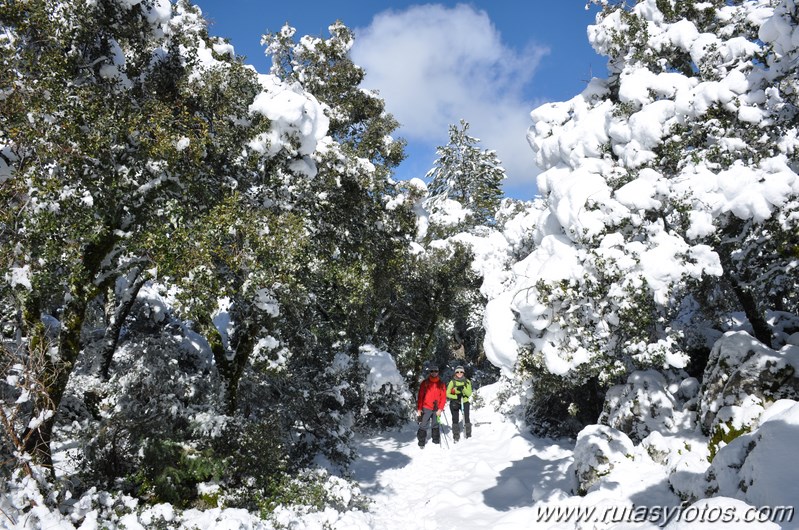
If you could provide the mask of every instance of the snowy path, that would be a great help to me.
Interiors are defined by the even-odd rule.
[[[572,460],[572,443],[538,439],[520,431],[489,406],[473,410],[473,436],[454,445],[448,428],[440,446],[430,443],[422,450],[416,445],[414,423],[403,429],[360,440],[359,449],[361,457],[353,466],[354,475],[364,493],[375,499],[373,527],[386,529],[515,528],[531,527],[531,510],[518,509],[532,506],[534,495],[555,489],[570,490],[566,471]]]
[[[574,459],[574,442],[541,439],[523,432],[488,405],[475,409],[471,420],[475,425],[472,438],[453,444],[449,428],[440,446],[429,443],[423,450],[418,447],[415,437],[416,426],[412,423],[401,430],[359,440],[359,457],[352,469],[362,491],[375,500],[366,527],[384,530],[490,529],[605,530],[659,530],[665,526],[670,530],[714,530],[718,528],[741,530],[799,529],[793,510],[789,518],[773,521],[741,518],[759,510],[737,498],[720,496],[700,500],[689,508],[680,509],[680,500],[672,489],[671,481],[694,489],[705,486],[705,464],[697,464],[689,446],[693,444],[701,454],[703,440],[683,435],[673,439],[679,458],[669,465],[659,464],[652,460],[643,446],[636,446],[630,455],[616,461],[612,470],[584,496],[571,495],[572,479],[568,470]],[[777,507],[795,507],[795,480],[773,479],[782,462],[791,460],[791,442],[782,442],[775,451],[774,462],[766,466],[766,477],[759,478],[771,497],[756,505],[767,507],[771,498]],[[485,403],[492,403],[498,388],[493,384],[479,390]],[[563,517],[546,517],[554,506]],[[776,439],[793,440],[793,434],[783,434]],[[785,400],[783,410],[795,402]],[[665,444],[666,438],[654,437]]]

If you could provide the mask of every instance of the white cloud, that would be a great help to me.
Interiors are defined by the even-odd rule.
[[[389,110],[401,122],[400,134],[409,140],[441,145],[448,142],[448,127],[463,118],[470,123],[470,134],[481,139],[481,146],[496,150],[509,176],[505,190],[523,185],[534,187],[535,168],[532,151],[526,140],[526,130],[531,125],[529,113],[536,104],[524,98],[523,90],[530,81],[542,56],[549,52],[545,47],[531,46],[521,51],[507,47],[486,13],[462,4],[450,9],[436,3],[411,7],[405,11],[387,10],[375,16],[370,26],[356,30],[355,45],[352,52],[354,62],[364,68],[367,74],[365,87],[379,90]]]

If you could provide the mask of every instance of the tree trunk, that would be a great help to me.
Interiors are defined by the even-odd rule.
[[[101,367],[101,375],[104,380],[109,380],[111,362],[119,341],[120,336],[123,325],[133,306],[136,300],[138,292],[147,280],[147,274],[138,273],[133,283],[125,292],[115,309],[108,327],[105,333],[104,342],[101,353],[102,364]]]
[[[438,321],[438,315],[435,316],[437,317],[431,320],[426,331],[425,332],[425,336],[422,348],[421,349],[421,353],[423,357],[429,357],[431,350],[432,343],[435,336],[435,333]]]
[[[42,372],[39,377],[44,389],[43,394],[36,397],[32,420],[49,411],[49,417],[34,429],[26,428],[26,451],[34,457],[35,461],[49,468],[54,475],[50,444],[58,410],[74,367],[81,350],[81,333],[85,319],[88,305],[113,278],[96,286],[94,282],[104,268],[103,262],[116,243],[116,237],[110,231],[96,243],[86,245],[81,264],[71,277],[68,286],[68,300],[63,309],[57,354],[52,355],[46,345],[37,345],[37,332],[33,331],[30,351],[30,355],[42,355]],[[40,313],[32,314],[27,315],[33,330],[40,329],[43,333]]]
[[[767,346],[772,348],[772,335],[771,328],[765,319],[761,311],[758,310],[756,301],[750,290],[742,286],[734,278],[728,278],[734,292],[746,315],[749,322],[752,326],[755,338]]]
[[[66,306],[62,320],[58,346],[58,354],[57,358],[49,353],[47,348],[37,348],[31,351],[31,355],[43,355],[43,371],[41,377],[44,389],[43,395],[36,396],[33,418],[50,410],[52,414],[34,429],[27,428],[24,437],[26,441],[25,450],[33,456],[35,461],[53,471],[50,444],[57,411],[63,396],[76,360],[80,352],[80,336],[88,302],[81,297],[75,297]]]
[[[736,276],[732,258],[726,247],[721,246],[715,249],[719,257],[724,270],[723,277],[730,285],[748,320],[753,329],[754,337],[767,346],[772,348],[772,332],[771,328],[765,319],[763,312],[759,308],[754,295],[750,289],[744,285]]]
[[[227,391],[227,415],[233,416],[238,406],[238,389],[241,377],[247,364],[253,353],[255,342],[252,326],[248,326],[236,333],[235,355],[232,360],[228,360],[227,377],[226,381]]]
[[[218,372],[224,381],[226,409],[228,415],[233,416],[238,406],[238,388],[241,377],[254,348],[254,338],[249,329],[244,329],[237,332],[236,345],[234,349],[235,355],[229,359],[223,344],[222,337],[212,320],[210,315],[206,314],[202,319],[201,325],[202,331],[210,345]]]

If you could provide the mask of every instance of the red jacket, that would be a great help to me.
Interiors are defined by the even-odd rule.
[[[422,409],[432,409],[437,408],[437,410],[443,411],[446,403],[446,388],[442,381],[437,377],[428,377],[421,383],[418,394],[417,405],[417,411],[422,411]],[[438,406],[434,408],[434,402]]]

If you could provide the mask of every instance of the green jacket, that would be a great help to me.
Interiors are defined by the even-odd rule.
[[[472,385],[470,380],[465,377],[461,379],[452,378],[447,385],[447,398],[451,400],[461,400],[461,402],[469,402],[472,391]],[[456,393],[457,390],[460,393]]]

